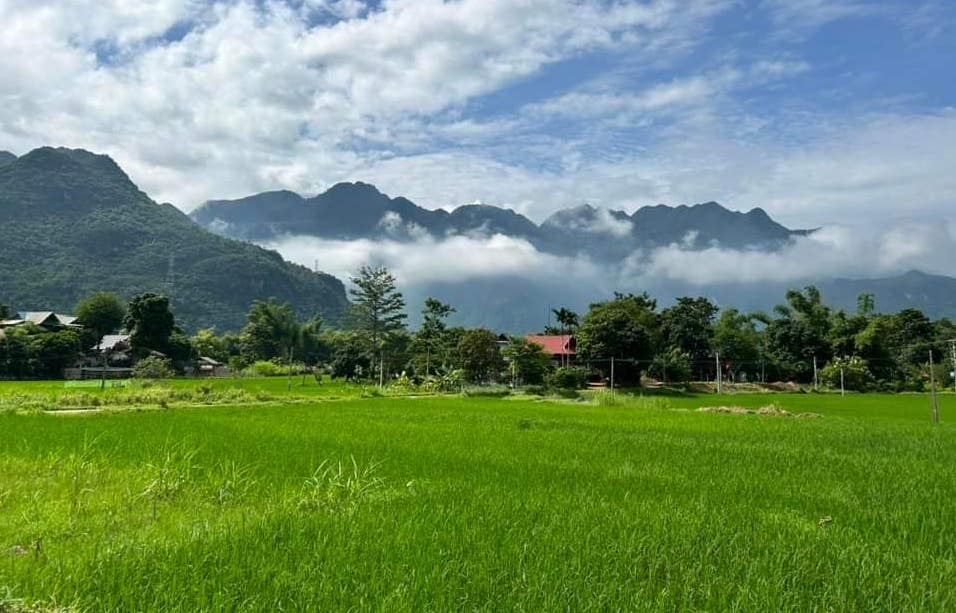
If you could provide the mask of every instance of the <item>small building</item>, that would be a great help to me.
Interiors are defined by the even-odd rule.
[[[576,355],[576,338],[572,335],[529,335],[525,337],[529,342],[537,344],[543,347],[544,351],[554,360],[560,364],[565,365],[572,363]]]
[[[197,361],[196,375],[202,377],[224,377],[228,376],[228,370],[226,365],[212,358],[204,356],[200,356]]]
[[[0,328],[7,328],[20,326],[28,324],[33,324],[48,331],[57,331],[69,328],[72,329],[78,329],[83,327],[76,323],[77,317],[70,315],[60,314],[50,311],[41,311],[37,312],[21,312],[14,318],[0,321]]]

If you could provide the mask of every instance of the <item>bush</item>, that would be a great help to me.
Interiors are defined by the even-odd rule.
[[[141,360],[133,367],[132,376],[137,379],[164,379],[171,378],[174,374],[170,360],[156,356],[150,356]]]
[[[577,367],[562,367],[557,369],[546,379],[549,386],[560,389],[580,389],[585,387],[587,382],[588,374],[587,370]]]
[[[822,369],[820,375],[824,384],[831,388],[839,389],[841,382],[841,367],[843,372],[844,384],[845,389],[855,391],[864,391],[869,385],[872,378],[866,361],[858,356],[835,358]]]

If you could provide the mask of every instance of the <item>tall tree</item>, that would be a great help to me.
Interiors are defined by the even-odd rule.
[[[495,379],[502,369],[504,364],[498,345],[498,336],[493,332],[486,329],[473,329],[465,332],[459,343],[458,348],[460,363],[467,379],[473,382],[482,383]]]
[[[124,321],[126,314],[126,305],[117,295],[107,292],[98,292],[81,301],[76,308],[77,321],[93,333],[98,346],[104,336],[116,331]]]
[[[427,297],[422,312],[422,324],[415,338],[415,352],[420,359],[423,352],[426,376],[430,375],[432,360],[439,360],[442,366],[446,366],[447,330],[446,319],[456,311],[453,307],[432,297]]]
[[[141,354],[153,350],[165,353],[169,350],[169,340],[175,329],[174,317],[169,306],[169,299],[165,296],[147,292],[136,296],[130,301],[124,321],[124,325],[130,333],[130,342],[134,349]]]
[[[242,331],[243,341],[243,351],[248,361],[261,360],[270,360],[278,358],[291,360],[301,338],[301,326],[292,307],[286,303],[281,303],[271,297],[270,299],[254,301],[247,315],[247,322]]]
[[[559,328],[561,335],[572,335],[579,324],[579,317],[577,313],[565,307],[557,309],[551,309],[560,327]],[[567,365],[566,359],[570,359],[567,355],[562,355],[562,365]]]
[[[607,368],[609,359],[613,357],[617,362],[616,369],[617,381],[633,383],[639,382],[640,370],[639,361],[650,361],[659,344],[659,323],[656,311],[656,302],[647,295],[616,294],[614,300],[593,304],[584,317],[578,330],[578,352],[580,357]]]
[[[354,286],[348,291],[354,300],[352,318],[357,329],[363,332],[366,337],[369,354],[376,360],[379,373],[379,384],[384,386],[384,345],[387,336],[393,332],[404,329],[407,317],[404,311],[405,305],[404,296],[397,290],[395,277],[384,267],[363,266],[351,281]]]
[[[714,335],[714,319],[718,311],[718,307],[705,297],[679,297],[675,305],[661,311],[661,338],[663,346],[676,348],[690,356],[692,362],[704,367],[709,373],[712,354],[712,339]]]

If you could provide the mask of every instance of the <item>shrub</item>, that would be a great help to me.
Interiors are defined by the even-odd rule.
[[[156,356],[149,356],[139,361],[133,368],[132,376],[137,379],[164,379],[171,378],[174,374],[170,360]]]
[[[820,376],[826,386],[839,390],[841,381],[841,370],[842,368],[845,390],[864,391],[869,385],[871,381],[871,375],[866,361],[857,356],[836,358],[829,362],[821,371]]]
[[[588,376],[587,370],[577,367],[562,367],[557,369],[546,379],[549,386],[560,389],[580,389],[585,387]]]

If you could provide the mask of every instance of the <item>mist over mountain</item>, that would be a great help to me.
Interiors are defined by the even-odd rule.
[[[631,213],[585,205],[557,210],[539,224],[509,209],[488,205],[464,205],[450,211],[423,209],[404,197],[391,198],[366,183],[342,183],[311,199],[289,192],[269,192],[237,200],[208,202],[190,215],[198,223],[224,235],[253,240],[307,266],[316,257],[342,278],[366,263],[389,266],[397,275],[408,300],[412,324],[416,323],[418,306],[430,295],[457,306],[456,323],[516,332],[541,329],[552,307],[565,306],[581,311],[616,292],[649,292],[665,305],[681,295],[705,295],[722,305],[748,310],[770,310],[789,289],[815,283],[834,306],[853,309],[859,292],[875,293],[878,307],[889,311],[913,305],[936,317],[956,315],[956,280],[943,276],[904,271],[921,267],[946,268],[941,254],[951,251],[953,240],[946,227],[891,226],[884,234],[861,233],[846,226],[794,231],[778,223],[760,208],[738,213],[712,201],[690,206],[646,206]]]
[[[284,261],[279,254],[251,244],[221,237],[200,228],[172,204],[157,204],[141,191],[110,157],[82,150],[42,147],[0,167],[0,212],[7,221],[0,226],[0,301],[19,310],[57,310],[70,312],[78,300],[96,291],[113,291],[127,298],[144,291],[162,292],[170,296],[177,316],[188,329],[211,325],[223,330],[240,328],[252,300],[271,296],[291,302],[305,318],[318,314],[335,319],[346,305],[344,286],[336,278]]]
[[[490,235],[498,234],[525,240],[544,252],[566,255],[583,253],[601,260],[621,260],[639,249],[679,243],[695,247],[719,245],[731,248],[751,248],[768,249],[778,247],[793,237],[807,234],[807,230],[791,230],[777,223],[759,208],[744,213],[728,210],[715,202],[675,207],[661,205],[641,208],[632,214],[584,205],[558,211],[539,224],[507,208],[477,204],[459,206],[451,211],[425,209],[402,197],[390,198],[368,183],[338,183],[323,193],[309,199],[288,191],[267,192],[236,200],[209,201],[192,212],[191,218],[201,225],[227,236],[256,241],[270,241],[286,235],[303,235],[335,240],[384,239],[412,241],[427,236],[438,239],[451,236]]]

